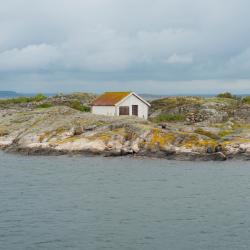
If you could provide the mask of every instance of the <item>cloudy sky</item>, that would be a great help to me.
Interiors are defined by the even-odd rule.
[[[0,90],[15,90],[21,92],[63,92],[82,91],[101,92],[107,90],[133,90],[141,93],[170,94],[215,93],[228,90],[237,93],[250,93],[250,0],[244,0],[69,0],[0,0]]]

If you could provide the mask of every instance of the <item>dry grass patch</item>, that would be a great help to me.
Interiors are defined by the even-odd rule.
[[[1,138],[3,136],[5,136],[9,134],[9,131],[5,128],[0,127],[0,134]]]

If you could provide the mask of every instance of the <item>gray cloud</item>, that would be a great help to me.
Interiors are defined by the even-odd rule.
[[[39,1],[27,0],[11,0],[1,3],[0,16],[0,89],[16,89],[20,91],[73,91],[77,90],[100,91],[107,89],[111,86],[118,89],[133,88],[140,92],[168,93],[203,92],[216,92],[224,89],[233,90],[239,92],[250,91],[250,37],[249,28],[250,18],[248,14],[250,2],[246,0],[212,0],[208,1],[194,0],[126,0],[56,0],[52,2],[48,0]]]

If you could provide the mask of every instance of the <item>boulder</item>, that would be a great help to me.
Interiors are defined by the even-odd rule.
[[[74,135],[78,136],[79,135],[83,134],[84,133],[84,129],[83,126],[78,126],[74,128]]]
[[[213,160],[218,161],[223,161],[227,160],[227,158],[225,154],[221,152],[216,152],[218,153],[214,153],[213,156]]]

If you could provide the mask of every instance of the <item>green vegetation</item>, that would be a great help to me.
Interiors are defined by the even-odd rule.
[[[90,107],[86,106],[82,104],[81,103],[79,100],[75,100],[71,102],[69,106],[74,109],[78,110],[82,112],[90,112]]]
[[[0,104],[20,104],[24,103],[37,102],[45,100],[47,97],[42,94],[37,94],[37,95],[30,97],[22,97],[7,99],[0,100]]]
[[[37,106],[37,108],[49,108],[53,106],[52,104],[48,103],[44,103],[42,104]]]
[[[42,94],[38,94],[34,96],[29,98],[29,102],[37,102],[45,100],[47,97]]]
[[[237,96],[235,95],[233,95],[229,92],[223,92],[225,93],[221,93],[216,96],[219,98],[224,98],[233,99],[237,99]]]
[[[157,110],[159,109],[167,111],[172,109],[181,107],[186,106],[193,106],[193,105],[197,106],[201,105],[204,101],[202,98],[198,97],[169,97],[165,98],[152,101],[151,104],[152,105],[151,108],[153,110]]]
[[[205,101],[206,103],[211,102],[223,104],[231,106],[233,106],[237,105],[238,101],[238,99],[227,98],[219,97],[212,97],[210,98],[206,98]]]
[[[248,97],[244,97],[242,100],[243,103],[248,104],[250,105],[250,96],[246,96]]]
[[[180,122],[185,121],[185,117],[186,118],[184,115],[178,114],[162,114],[158,116],[153,119],[153,121],[158,123],[161,122]]]

